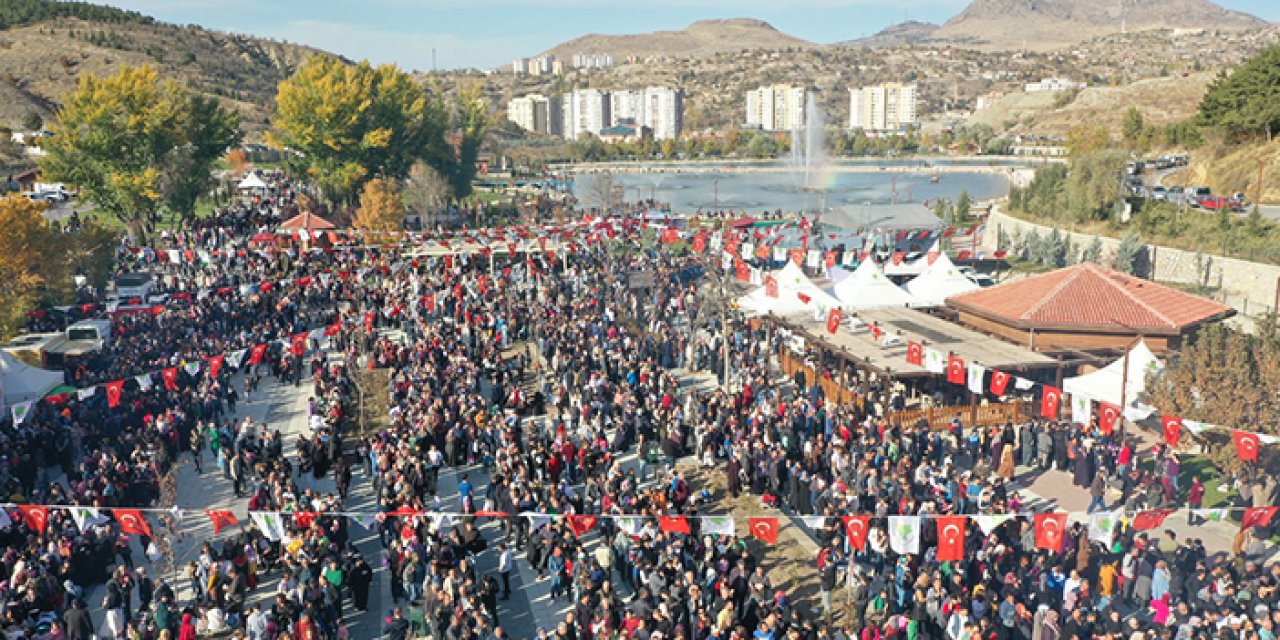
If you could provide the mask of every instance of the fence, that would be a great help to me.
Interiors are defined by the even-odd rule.
[[[1017,400],[997,404],[932,407],[894,412],[889,415],[891,422],[909,427],[921,421],[926,422],[931,430],[939,430],[947,428],[953,419],[958,419],[966,426],[982,426],[1015,422],[1028,415],[1029,403]]]
[[[817,381],[827,401],[839,404],[853,404],[862,410],[864,399],[853,390],[843,387],[835,381],[817,374],[814,369],[792,354],[790,350],[784,347],[779,354],[780,368],[790,376],[794,376],[797,371],[803,371],[807,381]]]

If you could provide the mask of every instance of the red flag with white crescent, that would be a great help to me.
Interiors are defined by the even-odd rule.
[[[1237,452],[1238,457],[1241,461],[1250,462],[1257,462],[1261,445],[1261,441],[1258,434],[1250,432],[1238,430],[1233,430],[1233,439]]]
[[[218,535],[224,527],[239,524],[238,520],[230,510],[206,510],[205,513],[211,519],[214,529],[215,535]]]
[[[1156,510],[1148,510],[1142,511],[1136,514],[1132,522],[1132,528],[1138,531],[1143,531],[1155,529],[1163,525],[1166,518],[1174,512],[1170,509],[1158,509]]]
[[[47,507],[36,505],[19,505],[17,507],[21,514],[24,522],[28,528],[43,534],[47,528],[48,524],[48,511]]]
[[[595,527],[597,521],[597,517],[592,515],[567,515],[566,518],[576,537],[580,537]]]
[[[691,532],[687,519],[683,516],[659,516],[659,529],[664,532],[675,533],[690,534]]]
[[[209,358],[209,375],[211,379],[216,379],[225,360],[225,355],[220,355]]]
[[[105,384],[108,407],[114,408],[118,406],[120,402],[124,381],[122,380],[119,380],[111,382]]]
[[[1171,447],[1176,448],[1179,442],[1182,424],[1181,417],[1170,415],[1162,415],[1161,421],[1163,436],[1166,444]]]
[[[995,395],[1000,396],[1004,395],[1011,378],[1009,374],[999,371],[993,371],[990,386],[990,391]]]
[[[1099,428],[1106,436],[1112,433],[1119,422],[1121,411],[1119,406],[1114,404],[1103,402],[1099,402]]]
[[[779,520],[775,517],[753,517],[749,519],[749,530],[752,536],[768,544],[777,544],[779,529]]]
[[[779,298],[779,286],[775,277],[771,275],[765,278],[765,292],[766,296],[775,299]]]
[[[1067,513],[1041,513],[1034,516],[1035,543],[1036,548],[1057,552],[1062,548],[1067,517]]]
[[[924,352],[923,344],[913,341],[908,341],[908,347],[906,353],[906,360],[909,364],[913,364],[917,366],[923,366]]]
[[[962,385],[966,383],[967,370],[965,361],[961,358],[955,355],[951,355],[948,360],[947,377],[947,381],[953,384],[957,384]]]
[[[936,559],[940,562],[954,562],[962,560],[965,552],[966,526],[967,516],[945,516],[936,518],[937,534],[938,538]]]
[[[176,367],[173,367],[162,370],[162,377],[165,388],[171,391],[177,389],[177,377],[178,371]]]
[[[1280,507],[1271,506],[1273,507],[1256,507],[1246,508],[1242,520],[1241,529],[1244,530],[1259,526],[1263,527],[1268,526],[1275,515],[1280,509]]]
[[[1061,389],[1047,385],[1043,385],[1043,390],[1041,408],[1041,415],[1047,419],[1057,419],[1061,400]]]
[[[120,526],[122,533],[133,535],[138,535],[151,537],[152,533],[150,528],[141,511],[137,509],[122,509],[118,508],[113,510],[113,514]]]
[[[249,365],[257,365],[261,363],[265,356],[268,345],[266,344],[260,344],[253,347],[250,356]]]
[[[851,547],[860,550],[864,549],[866,545],[870,522],[870,516],[864,515],[857,515],[855,516],[846,516],[842,518],[843,523],[845,528],[846,536]]]
[[[842,311],[839,309],[830,309],[827,320],[827,331],[832,334],[834,334],[838,332],[842,319]]]

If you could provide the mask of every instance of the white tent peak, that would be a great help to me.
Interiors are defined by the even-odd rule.
[[[941,253],[934,262],[930,265],[918,276],[905,284],[906,291],[915,297],[921,305],[938,306],[943,304],[946,298],[978,289],[978,285],[962,274],[945,253]]]
[[[269,187],[264,180],[255,173],[249,173],[238,183],[238,189],[246,190],[257,189],[265,189]]]
[[[0,406],[6,407],[23,402],[38,400],[50,391],[63,383],[63,374],[31,366],[21,361],[6,351],[0,351]]]
[[[1160,374],[1164,366],[1143,340],[1139,340],[1128,352],[1128,376],[1125,380],[1125,357],[1121,357],[1098,370],[1075,377],[1067,378],[1063,381],[1063,390],[1070,395],[1087,397],[1096,402],[1104,402],[1120,406],[1123,386],[1125,402],[1128,406],[1123,407],[1123,413],[1131,419],[1141,419],[1151,414],[1154,410],[1142,402],[1146,389],[1148,373]]]
[[[855,271],[836,285],[833,290],[834,295],[847,307],[855,309],[865,309],[909,306],[916,302],[915,298],[887,278],[873,260],[867,259],[862,261]]]
[[[776,315],[786,315],[804,312],[811,312],[817,309],[829,309],[841,306],[838,300],[815,285],[809,277],[792,261],[788,261],[784,268],[766,275],[771,276],[777,281],[779,296],[775,298],[768,296],[766,286],[761,286],[750,293],[739,298],[739,306],[750,315],[762,315],[772,313]],[[810,300],[806,303],[802,297]]]

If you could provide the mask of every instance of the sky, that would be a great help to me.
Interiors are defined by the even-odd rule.
[[[138,11],[169,23],[188,24],[309,45],[357,60],[367,59],[375,63],[396,63],[407,70],[426,70],[437,69],[492,68],[510,64],[514,58],[532,56],[569,39],[590,33],[621,34],[680,29],[699,19],[751,17],[765,20],[785,33],[816,42],[829,43],[871,35],[886,26],[908,19],[941,23],[964,8],[968,0],[642,0],[388,0],[107,0],[107,4]],[[1280,0],[1219,0],[1220,5],[1280,23]]]

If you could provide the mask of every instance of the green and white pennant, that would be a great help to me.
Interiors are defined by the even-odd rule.
[[[11,406],[11,414],[14,426],[23,424],[29,415],[34,404],[33,400],[15,404]]]
[[[279,541],[283,539],[285,531],[284,526],[279,513],[275,512],[251,512],[250,515],[253,522],[262,532],[264,536],[273,541]]]

